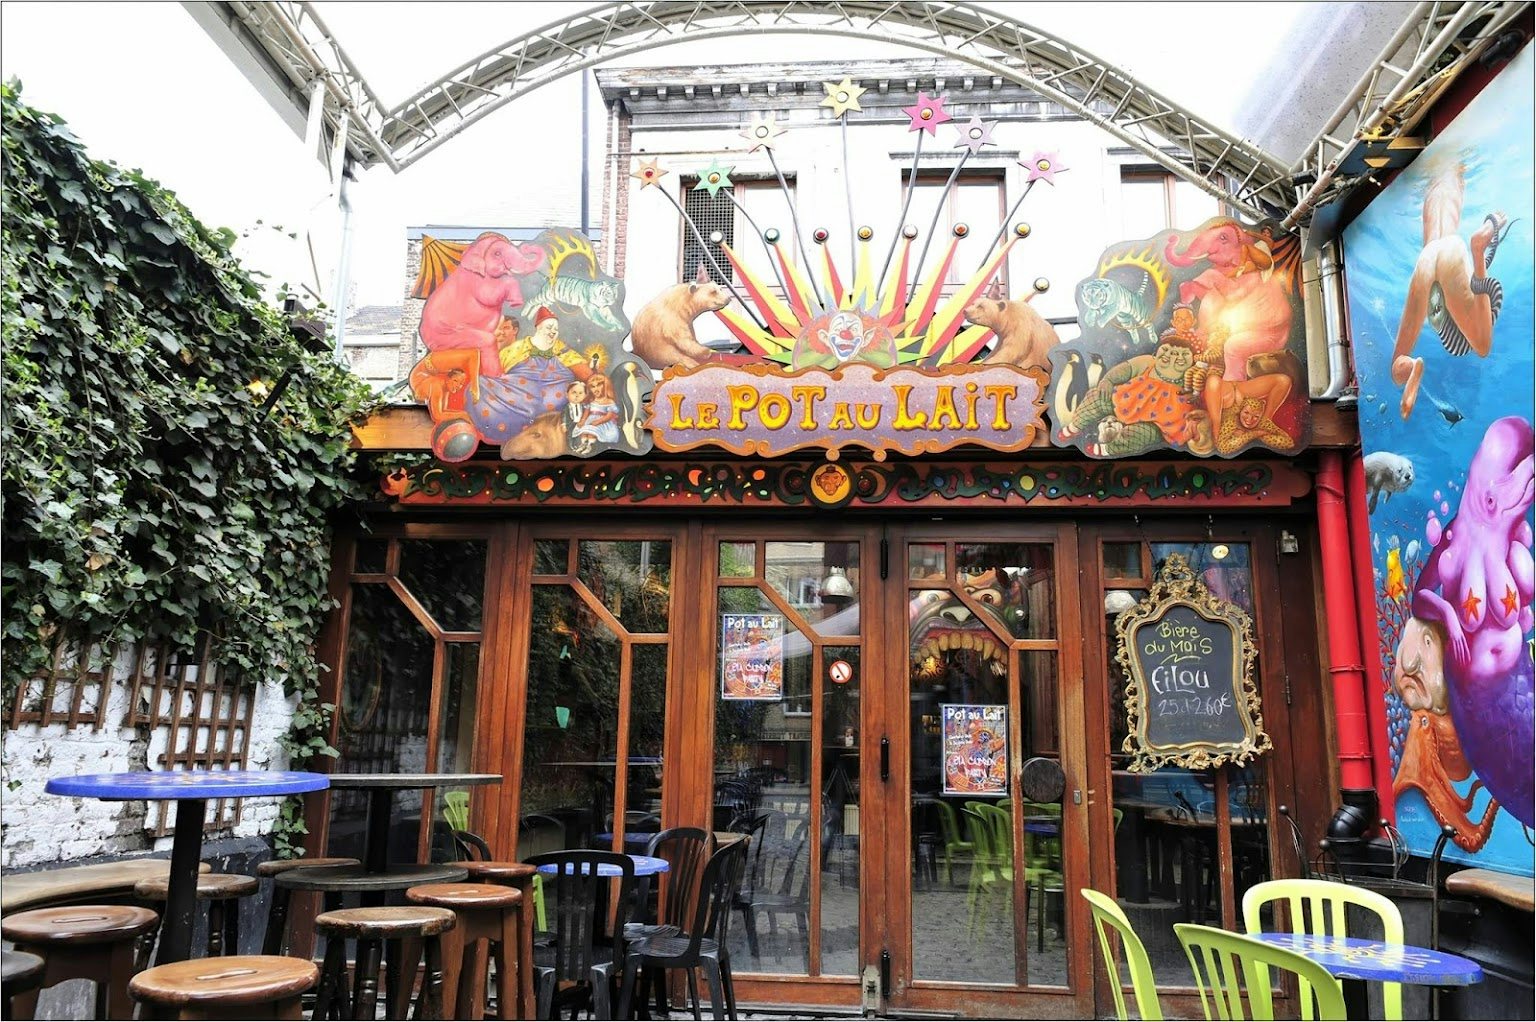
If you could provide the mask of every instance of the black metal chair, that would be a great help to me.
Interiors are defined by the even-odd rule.
[[[800,934],[805,968],[809,973],[809,887],[811,862],[807,857],[810,851],[810,828],[807,821],[800,821],[793,834],[775,841],[776,847],[768,854],[755,856],[754,865],[760,870],[751,889],[737,898],[747,930],[748,945],[754,961],[761,960],[757,931],[757,915],[762,912],[768,919],[770,936],[777,938],[778,931],[777,916],[792,915]]]
[[[727,937],[735,896],[740,887],[747,858],[748,842],[735,842],[714,853],[705,868],[691,923],[686,932],[673,935],[659,935],[634,941],[627,949],[619,1001],[619,1018],[629,1018],[636,980],[643,971],[683,968],[690,972],[689,992],[695,1018],[699,1016],[696,985],[692,980],[693,969],[702,969],[710,992],[713,1018],[737,1019],[737,1012],[729,959]]]
[[[700,877],[710,858],[713,840],[711,834],[699,828],[673,828],[656,835],[648,844],[645,855],[665,859],[670,865],[665,882],[665,898],[658,900],[654,917],[629,922],[624,929],[624,941],[660,936],[676,936],[682,932],[700,894]],[[647,913],[650,905],[649,892],[651,876],[639,878],[637,885],[640,893],[636,903]],[[663,1012],[668,1011],[664,983],[657,986],[657,1009]]]
[[[554,866],[554,873],[544,873],[543,887],[547,920],[552,926],[549,943],[535,949],[535,976],[538,1019],[553,1019],[557,1011],[569,1006],[589,1005],[593,1018],[611,1018],[611,986],[615,959],[623,955],[623,929],[635,887],[634,860],[628,855],[592,850],[566,850],[529,857],[526,862],[537,867]],[[618,888],[616,898],[615,947],[602,945],[600,929],[606,917],[607,890],[616,883]],[[612,867],[609,876],[599,875],[602,866]]]

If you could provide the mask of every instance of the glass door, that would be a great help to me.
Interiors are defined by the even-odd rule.
[[[892,957],[889,1007],[1010,1015],[1075,1014],[1092,1008],[1086,918],[1074,893],[1089,882],[1083,748],[1082,668],[1076,590],[1075,536],[1070,527],[936,527],[891,533],[891,635],[885,663],[896,692],[886,726],[900,752],[892,783],[883,786],[878,812],[892,825],[886,861],[889,923],[884,950]]]
[[[871,531],[774,527],[705,529],[704,546],[711,582],[707,675],[712,706],[713,829],[752,835],[748,872],[731,931],[731,954],[742,997],[752,997],[752,975],[772,976],[779,988],[762,992],[783,1001],[786,978],[799,978],[790,1000],[853,1003],[858,995],[854,981],[868,959],[860,944],[870,925],[865,868],[879,833],[864,808],[875,752],[867,738],[869,667],[880,660],[874,635],[881,595],[875,532]]]

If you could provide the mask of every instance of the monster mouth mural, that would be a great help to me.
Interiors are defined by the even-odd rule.
[[[973,653],[996,675],[1007,673],[1008,644],[998,639],[988,626],[952,594],[929,592],[920,595],[912,601],[909,653],[914,672],[927,673],[939,671],[950,653]]]

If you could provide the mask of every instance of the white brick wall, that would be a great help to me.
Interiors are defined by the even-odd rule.
[[[49,777],[157,769],[169,735],[168,728],[122,727],[128,711],[129,689],[123,680],[133,664],[119,657],[110,691],[104,728],[25,725],[4,733],[0,746],[0,867],[13,868],[79,859],[89,856],[169,849],[171,838],[152,838],[156,814],[142,801],[114,802],[49,795],[42,790]],[[250,769],[287,769],[286,756],[276,744],[292,719],[296,700],[284,696],[279,682],[259,685],[252,717],[248,764]],[[277,816],[280,799],[251,799],[244,802],[239,825],[221,834],[238,838],[268,834]]]

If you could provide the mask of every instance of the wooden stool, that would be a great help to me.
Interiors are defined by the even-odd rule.
[[[133,997],[145,1004],[145,1018],[193,1020],[301,1020],[301,995],[315,985],[320,971],[311,961],[282,956],[234,956],[179,962],[156,967],[135,975],[128,987]]]
[[[3,1000],[4,1018],[9,1019],[21,1019],[30,1020],[34,1015],[29,1011],[25,1016],[16,1012],[12,999],[40,988],[45,964],[43,959],[37,955],[18,951],[0,950],[0,974],[3,978],[3,987],[0,991]]]
[[[523,908],[523,894],[515,889],[491,884],[455,883],[423,885],[406,890],[406,899],[414,903],[452,909],[457,915],[458,925],[451,933],[445,949],[445,1015],[450,1018],[480,1020],[485,1018],[489,964],[494,960],[500,989],[498,1015],[503,1018],[522,1017],[507,1010],[518,998],[510,993],[526,982],[522,973],[532,969],[532,962],[519,960],[518,914]],[[488,946],[483,952],[480,941],[486,941]]]
[[[526,863],[497,861],[465,861],[450,863],[466,870],[469,882],[495,884],[513,887],[521,892],[523,899],[520,915],[518,961],[526,966],[520,970],[517,990],[516,1011],[509,1016],[521,1019],[532,1019],[537,1014],[533,978],[533,943],[536,903],[534,886],[538,875],[537,868]],[[498,987],[505,985],[508,981],[498,976]]]
[[[425,969],[415,1019],[443,1019],[444,962],[440,936],[456,928],[456,913],[445,908],[405,906],[349,909],[325,912],[315,918],[316,933],[327,938],[326,951],[312,1017],[317,1020],[350,1018],[373,1021],[376,1011],[381,950],[385,942],[397,942],[389,957],[391,965],[386,1004],[386,1018],[406,1019],[418,966],[425,958]],[[346,984],[346,939],[357,940],[355,979],[349,1007]]]
[[[132,1006],[127,987],[136,967],[136,947],[140,938],[155,931],[160,917],[153,911],[131,906],[76,906],[33,910],[0,919],[0,933],[16,945],[17,950],[40,956],[44,962],[41,981],[31,989],[16,995],[14,1005],[18,1018],[33,1018],[39,990],[72,979],[87,979],[96,983],[95,1019],[132,1019]]]
[[[262,954],[275,955],[284,953],[287,946],[286,934],[287,918],[292,896],[291,888],[274,883],[264,937]],[[342,857],[317,857],[266,861],[257,866],[257,876],[261,878],[275,877],[293,868],[317,866],[360,866],[359,860]]]
[[[239,943],[238,906],[229,903],[258,892],[259,884],[255,878],[241,875],[209,873],[198,876],[196,899],[209,903],[207,955],[211,957],[223,955],[239,955]],[[142,900],[163,904],[167,897],[168,881],[161,879],[140,880],[134,887],[135,896]]]

